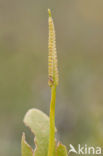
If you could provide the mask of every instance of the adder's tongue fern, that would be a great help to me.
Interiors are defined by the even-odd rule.
[[[53,20],[52,18],[50,9],[48,9],[49,17],[48,23],[49,25],[49,41],[48,45],[49,49],[48,60],[48,83],[51,88],[51,96],[50,111],[50,126],[49,143],[48,152],[48,156],[54,156],[55,148],[55,107],[56,91],[56,87],[58,84],[59,79],[58,76],[58,70],[57,59],[56,44],[55,30]]]

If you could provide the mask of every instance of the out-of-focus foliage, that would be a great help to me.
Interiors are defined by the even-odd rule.
[[[27,112],[25,117],[24,120],[25,125],[28,126],[35,136],[35,142],[36,148],[34,153],[36,153],[33,155],[38,156],[47,156],[48,151],[49,135],[49,117],[45,114],[39,110],[35,109],[32,109]]]
[[[65,146],[61,144],[58,144],[58,146],[56,150],[56,156],[68,156],[67,150]]]
[[[55,13],[54,20],[56,29],[58,57],[59,57],[60,84],[57,89],[56,114],[56,123],[59,134],[57,137],[68,146],[70,143],[76,146],[78,143],[103,146],[103,95],[102,97],[103,89],[103,16],[103,0],[90,0],[81,1],[83,0],[53,1],[41,0],[35,1],[31,0],[27,1],[5,0],[0,0],[0,155],[5,156],[20,156],[20,143],[22,131],[26,131],[28,142],[33,146],[32,134],[28,131],[26,129],[22,121],[24,115],[27,110],[34,107],[39,108],[47,113],[49,112],[50,94],[50,89],[47,83],[47,63],[48,47],[47,49],[48,36],[47,9],[52,7],[52,11]]]
[[[30,109],[26,114],[24,118],[24,122],[27,127],[30,128],[31,132],[35,135],[35,138],[33,137],[35,145],[35,148],[33,149],[31,149],[30,144],[29,146],[25,140],[25,136],[23,132],[22,141],[21,147],[22,151],[22,156],[33,156],[31,155],[40,156],[47,156],[48,154],[49,135],[49,118],[46,114],[41,111],[37,109]],[[56,141],[55,144],[54,156],[67,156],[67,150],[65,146],[61,144]]]
[[[23,132],[21,144],[22,146],[22,151],[21,149],[22,153],[22,156],[33,156],[33,151],[31,147],[29,146],[31,145],[28,145],[25,139],[25,134]]]

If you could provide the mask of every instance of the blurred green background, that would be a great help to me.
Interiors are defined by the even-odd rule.
[[[51,0],[53,1],[45,0],[0,0],[0,156],[20,156],[20,146],[22,131],[26,132],[28,142],[33,145],[32,133],[23,125],[23,118],[28,109],[35,107],[49,114],[50,92],[47,81],[48,81],[48,68],[47,70],[48,62],[48,16],[47,9],[51,8],[54,19],[57,39],[57,46],[59,65],[60,82],[57,90],[56,113],[56,126],[58,130],[57,138],[63,142],[68,148],[70,143],[76,146],[79,144],[97,145],[103,147],[103,0]]]

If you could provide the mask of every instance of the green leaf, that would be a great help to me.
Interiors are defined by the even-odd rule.
[[[60,143],[57,145],[56,154],[56,156],[68,156],[68,153],[66,147]]]
[[[29,146],[31,145],[28,145],[25,139],[25,134],[23,132],[21,144],[22,148],[21,146],[22,150],[22,156],[33,156],[33,151],[31,147]]]
[[[35,152],[35,156],[47,156],[48,151],[49,135],[49,117],[44,113],[37,109],[33,109],[29,110],[26,114],[24,118],[24,121],[25,125],[29,127],[33,133],[34,135],[35,133],[35,141],[36,147]]]

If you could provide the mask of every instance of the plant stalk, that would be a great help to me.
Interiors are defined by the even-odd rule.
[[[53,156],[55,151],[55,107],[56,93],[56,85],[53,85],[51,88],[51,96],[50,111],[50,123],[49,138],[49,143],[48,152],[48,156]]]

